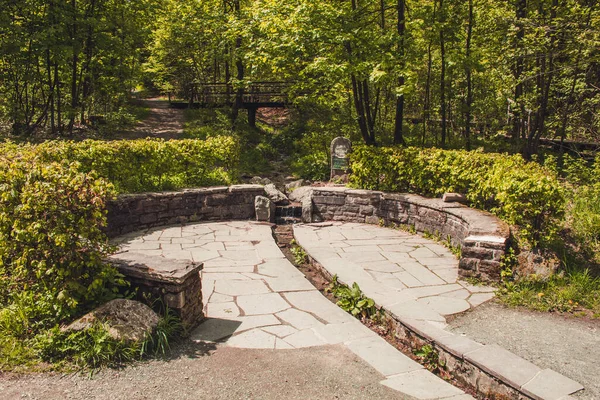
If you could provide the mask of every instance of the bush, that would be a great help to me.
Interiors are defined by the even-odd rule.
[[[3,144],[1,150],[11,160],[25,159],[44,164],[68,160],[79,162],[77,171],[85,173],[93,171],[99,176],[111,182],[119,193],[169,190],[186,187],[229,184],[235,179],[240,150],[238,144],[233,138],[221,136],[207,139],[206,141],[191,139],[166,141],[159,139],[148,139],[125,141],[113,141],[109,142],[90,140],[80,142],[64,141],[50,141],[37,145],[19,145],[9,142]]]
[[[357,187],[395,192],[407,192],[436,197],[446,192],[457,192],[465,194],[473,206],[487,210],[497,215],[508,223],[519,226],[522,238],[535,246],[541,241],[551,240],[555,237],[565,210],[565,191],[555,173],[535,163],[527,163],[520,155],[489,154],[478,151],[470,151],[407,148],[382,148],[359,146],[354,148],[351,157],[352,175],[350,179],[352,185]]]
[[[304,179],[319,181],[324,181],[328,179],[330,171],[327,152],[317,152],[299,158],[292,163],[292,168],[295,174]]]
[[[580,187],[575,190],[571,207],[569,211],[569,217],[571,226],[576,237],[581,241],[596,246],[600,244],[600,184],[593,185]]]
[[[103,260],[111,250],[107,238],[101,229],[106,225],[105,201],[113,195],[112,185],[94,175],[81,173],[79,164],[41,164],[27,160],[9,162],[4,159],[0,168],[0,274],[2,281],[0,299],[3,304],[20,304],[21,319],[39,322],[47,320],[54,322],[72,315],[83,305],[90,306],[113,296],[114,286],[123,282],[120,275],[111,267],[104,264]]]

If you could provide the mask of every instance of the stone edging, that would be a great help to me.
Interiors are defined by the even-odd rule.
[[[328,220],[377,224],[401,224],[412,225],[418,233],[438,233],[443,239],[449,236],[453,245],[461,247],[459,274],[464,277],[474,277],[485,280],[496,281],[500,280],[501,260],[509,246],[510,230],[508,225],[492,214],[457,203],[446,203],[439,199],[431,199],[411,194],[394,194],[376,191],[350,189],[343,187],[325,187],[323,188],[313,188],[311,202],[303,201],[303,210],[304,222],[319,222]],[[311,215],[311,221],[307,220],[307,215]]]

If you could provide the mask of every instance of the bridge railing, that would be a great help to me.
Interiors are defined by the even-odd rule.
[[[289,98],[287,94],[290,84],[286,82],[257,82],[251,84],[244,88],[242,98],[243,102],[248,104],[259,103],[287,103]],[[196,84],[195,91],[197,101],[204,104],[225,103],[230,103],[234,100],[237,90],[233,85],[224,83],[212,83],[208,84]]]

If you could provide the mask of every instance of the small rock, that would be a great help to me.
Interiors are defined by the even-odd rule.
[[[442,197],[443,202],[451,203],[454,202],[462,203],[464,204],[468,202],[466,196],[463,195],[458,193],[444,193],[443,198]]]
[[[250,181],[251,184],[254,184],[267,185],[272,183],[270,179],[266,178],[258,177],[260,176],[254,176]]]
[[[265,191],[267,195],[271,201],[278,205],[285,205],[289,204],[289,201],[285,194],[278,190],[274,184],[268,184],[264,186]]]
[[[309,182],[303,179],[299,179],[288,183],[285,186],[285,191],[288,195],[292,192],[300,187],[309,185]]]
[[[515,271],[516,275],[520,277],[535,275],[542,278],[546,278],[556,273],[560,265],[560,261],[556,255],[549,252],[536,249],[535,250],[521,251],[517,257],[518,262]]]
[[[102,323],[106,325],[110,336],[117,340],[131,341],[135,342],[142,341],[157,328],[159,317],[149,306],[137,301],[126,299],[114,299],[85,315],[62,329],[64,331],[79,331],[87,329],[98,323]]]
[[[255,196],[255,212],[257,221],[265,221],[270,222],[274,221],[275,217],[275,205],[269,198],[262,196]]]

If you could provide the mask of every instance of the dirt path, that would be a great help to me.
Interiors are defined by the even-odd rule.
[[[183,131],[184,115],[183,110],[170,108],[168,101],[159,99],[149,99],[145,100],[140,100],[139,104],[149,108],[149,114],[147,118],[139,123],[132,131],[125,132],[120,135],[123,139],[134,139],[150,137],[152,138],[175,139],[181,138]]]

